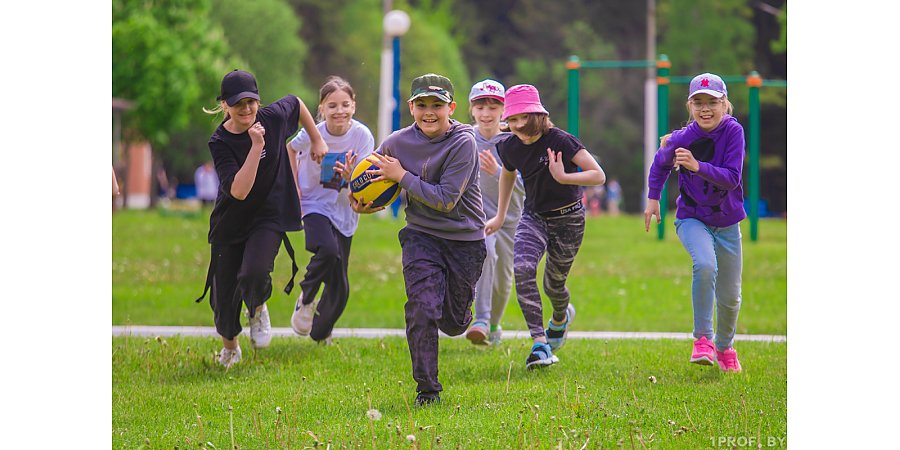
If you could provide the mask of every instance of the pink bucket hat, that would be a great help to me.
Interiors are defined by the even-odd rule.
[[[513,86],[506,90],[505,101],[505,110],[500,120],[505,120],[509,117],[514,115],[526,113],[536,113],[549,114],[547,110],[542,106],[540,99],[538,90],[532,85],[523,84]]]

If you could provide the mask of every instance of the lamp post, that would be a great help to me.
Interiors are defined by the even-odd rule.
[[[406,12],[399,10],[393,10],[384,15],[383,26],[385,36],[392,39],[392,45],[384,47],[382,51],[378,131],[379,145],[394,130],[399,129],[399,112],[400,103],[399,84],[400,60],[399,37],[408,31],[410,24],[410,18]]]

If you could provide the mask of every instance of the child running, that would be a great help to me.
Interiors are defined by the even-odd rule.
[[[513,280],[513,247],[515,231],[521,214],[524,197],[524,188],[522,178],[517,176],[504,225],[497,232],[485,238],[487,253],[481,276],[476,286],[475,318],[465,337],[475,345],[493,344],[498,345],[502,338],[501,318],[507,304]],[[473,84],[469,95],[470,113],[476,124],[474,128],[481,169],[479,185],[482,191],[483,207],[487,217],[493,217],[497,211],[497,201],[499,194],[499,178],[501,171],[498,161],[497,144],[513,135],[508,132],[500,132],[500,119],[504,111],[505,87],[495,80],[487,79]]]
[[[680,195],[676,200],[677,208],[675,224],[677,234],[692,260],[692,298],[694,317],[694,342],[690,362],[702,365],[718,364],[722,371],[741,372],[741,366],[732,344],[741,303],[742,245],[739,222],[747,216],[743,208],[742,173],[745,145],[743,128],[731,114],[734,106],[728,101],[726,84],[718,75],[705,73],[692,78],[686,105],[691,119],[687,126],[664,137],[650,169],[647,207],[644,212],[645,230],[649,231],[651,217],[655,215],[659,225],[661,191],[673,167],[677,170]],[[714,337],[712,317],[715,306],[717,323]]]
[[[241,350],[236,338],[241,331],[240,316],[243,304],[248,308],[251,340],[255,348],[267,347],[271,339],[271,325],[265,303],[272,294],[272,281],[270,275],[282,241],[293,262],[294,256],[286,232],[301,230],[301,213],[293,161],[284,144],[300,124],[310,136],[312,157],[320,161],[328,150],[308,109],[298,97],[290,95],[260,109],[260,98],[255,77],[249,72],[236,70],[223,77],[218,107],[205,112],[213,114],[225,111],[224,120],[213,133],[208,143],[219,181],[219,190],[210,218],[208,240],[211,245],[211,258],[203,295],[197,301],[201,301],[211,287],[210,302],[217,331],[221,336],[224,347],[218,356],[218,362],[227,368],[241,360]],[[294,283],[293,275],[284,292],[289,293]]]
[[[504,225],[517,170],[521,173],[525,188],[524,212],[516,229],[514,249],[515,259],[514,267],[517,297],[534,343],[526,361],[526,368],[531,369],[549,366],[560,360],[552,352],[563,346],[575,313],[566,284],[567,276],[582,242],[585,224],[582,186],[599,185],[605,183],[605,174],[597,162],[576,137],[554,126],[540,100],[538,91],[533,85],[517,85],[507,89],[504,118],[515,136],[498,144],[498,151],[503,167],[499,183],[499,201],[496,215],[485,224],[485,232],[490,236]],[[543,328],[542,302],[536,279],[538,263],[547,252],[543,282],[545,294],[549,297],[553,310],[547,329]]]
[[[415,123],[390,135],[373,155],[380,169],[371,171],[375,181],[386,179],[398,182],[407,195],[406,217],[407,225],[398,234],[402,252],[403,273],[408,300],[405,306],[406,333],[412,362],[413,377],[417,384],[416,405],[423,406],[440,401],[441,384],[438,380],[438,329],[451,336],[463,334],[472,319],[471,309],[475,289],[486,254],[484,239],[484,217],[479,180],[479,168],[474,133],[470,125],[450,119],[456,107],[453,85],[445,76],[427,74],[413,79],[408,106]],[[384,209],[372,207],[372,203],[362,204],[351,198],[354,210],[361,213],[370,213]]]
[[[316,126],[329,149],[320,163],[312,159],[309,151],[311,146],[310,135],[303,130],[289,143],[289,150],[297,153],[298,171],[306,250],[313,253],[303,279],[299,284],[301,290],[290,322],[294,332],[302,336],[310,336],[315,342],[330,343],[332,330],[345,308],[349,297],[348,265],[352,238],[358,224],[358,215],[352,209],[347,195],[340,195],[340,191],[346,187],[356,160],[371,154],[374,148],[374,137],[366,126],[353,118],[356,106],[354,90],[348,82],[338,76],[331,76],[320,89],[318,120],[325,119]],[[315,300],[322,283],[324,287],[320,300]]]

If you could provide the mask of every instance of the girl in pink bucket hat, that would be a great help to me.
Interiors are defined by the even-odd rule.
[[[497,213],[485,224],[485,232],[489,235],[499,230],[504,224],[517,171],[521,173],[525,189],[524,209],[516,230],[514,248],[514,272],[518,301],[534,342],[526,362],[527,369],[545,367],[560,361],[553,353],[565,343],[567,331],[575,315],[566,286],[566,279],[583,239],[585,218],[582,200],[583,186],[602,185],[605,181],[605,174],[596,160],[576,137],[554,126],[541,102],[537,89],[530,85],[516,85],[506,90],[504,119],[513,135],[496,146],[502,165]],[[551,301],[553,312],[546,331],[543,326],[542,299],[536,283],[538,263],[546,251],[547,255],[544,274],[544,291]]]

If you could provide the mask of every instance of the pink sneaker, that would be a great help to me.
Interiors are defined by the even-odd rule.
[[[702,365],[714,365],[716,360],[716,351],[714,345],[704,336],[694,341],[693,350],[690,360],[691,363]]]
[[[466,332],[465,336],[473,345],[488,345],[487,339],[489,334],[489,324],[480,320],[476,320]]]
[[[729,372],[741,372],[742,368],[738,358],[736,350],[729,348],[723,352],[717,351],[717,355],[718,363],[722,371]]]

